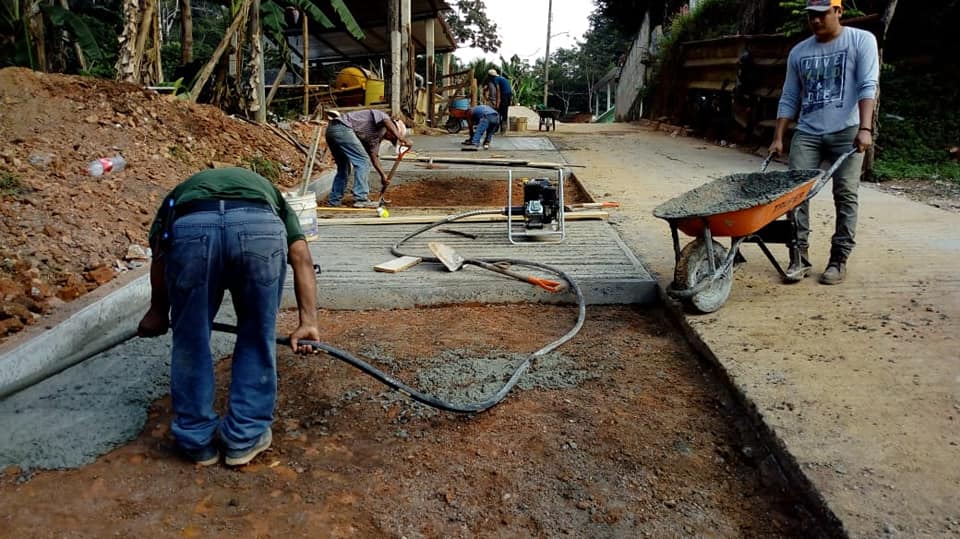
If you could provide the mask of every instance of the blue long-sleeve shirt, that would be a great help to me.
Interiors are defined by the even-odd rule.
[[[820,43],[812,36],[797,44],[788,55],[787,73],[778,109],[778,118],[796,119],[799,115],[797,130],[817,135],[833,133],[858,124],[860,120],[858,103],[862,100],[876,98],[879,79],[879,57],[876,39],[870,32],[845,26],[839,36],[828,43]]]

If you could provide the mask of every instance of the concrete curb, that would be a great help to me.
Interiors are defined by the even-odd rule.
[[[132,337],[140,318],[149,305],[150,289],[149,274],[145,274],[79,311],[52,328],[28,340],[0,357],[0,400],[10,395],[80,362],[87,358],[110,348]]]

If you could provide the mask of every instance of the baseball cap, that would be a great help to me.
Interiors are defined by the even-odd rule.
[[[807,0],[806,5],[806,10],[817,11],[827,11],[834,7],[842,7],[842,0]]]

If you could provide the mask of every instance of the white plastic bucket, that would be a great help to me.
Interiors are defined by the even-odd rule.
[[[305,195],[285,194],[285,199],[298,217],[300,226],[308,241],[316,239],[319,234],[316,194],[312,192],[309,192]]]

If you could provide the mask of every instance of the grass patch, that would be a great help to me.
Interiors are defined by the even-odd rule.
[[[20,195],[26,192],[26,187],[20,178],[11,172],[7,171],[2,171],[0,174],[0,196],[5,197],[11,197]]]
[[[247,157],[242,160],[242,166],[251,170],[262,176],[275,184],[278,182],[281,172],[279,163],[263,156],[258,155]]]
[[[960,116],[956,112],[960,106],[960,89],[956,83],[960,78],[960,68],[956,65],[895,65],[884,65],[881,77],[880,114],[879,119],[880,125],[874,174],[877,180],[896,179],[944,179],[960,183],[960,162],[950,159],[947,148],[960,144]]]
[[[189,152],[182,147],[178,145],[173,145],[168,148],[168,152],[170,156],[184,163],[188,163]]]

